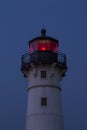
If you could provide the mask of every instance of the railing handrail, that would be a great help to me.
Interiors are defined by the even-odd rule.
[[[56,54],[57,54],[57,62],[62,63],[60,64],[64,64],[65,63],[66,65],[66,57],[64,53],[60,52],[57,53],[53,52],[51,53]],[[30,62],[30,55],[37,53],[37,52],[30,53],[28,52],[23,55],[22,56],[22,63],[27,64]],[[42,53],[42,51],[38,51],[38,53]],[[47,51],[45,51],[49,53],[51,52]],[[43,50],[43,52],[44,52],[44,51]]]

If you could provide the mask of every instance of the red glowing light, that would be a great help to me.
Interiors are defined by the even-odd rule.
[[[43,51],[48,50],[44,47],[42,47],[41,50]]]
[[[30,52],[41,51],[51,51],[58,52],[58,47],[56,42],[52,41],[48,40],[50,41],[42,40],[43,41],[39,40],[41,41],[37,40],[39,41],[33,42],[32,43],[30,46]]]

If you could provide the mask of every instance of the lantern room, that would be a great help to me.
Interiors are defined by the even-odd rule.
[[[43,29],[41,31],[41,36],[37,37],[33,39],[28,42],[29,44],[29,52],[24,54],[23,56],[22,54],[22,64],[21,69],[23,72],[28,70],[32,63],[36,65],[41,64],[51,64],[56,63],[61,70],[64,70],[64,74],[67,69],[66,61],[66,57],[64,53],[60,52],[58,48],[59,46],[59,41],[53,38],[46,35],[46,31],[47,30]]]
[[[29,40],[29,45],[30,53],[33,53],[39,51],[49,51],[53,52],[58,53],[58,40],[55,39],[50,37],[46,36],[46,31],[47,30],[43,29],[41,31],[41,37],[37,37],[33,39],[30,41]]]

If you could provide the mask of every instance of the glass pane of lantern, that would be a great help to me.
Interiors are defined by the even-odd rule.
[[[49,50],[48,45],[47,43],[40,43],[42,42],[38,43],[38,50],[43,50],[41,51]]]
[[[53,51],[57,51],[57,43],[53,42],[50,42],[49,45],[49,50]]]
[[[34,52],[39,50],[43,51],[50,50],[48,51],[58,52],[58,47],[56,42],[49,40],[38,40],[38,41],[31,43],[30,48],[30,52]]]
[[[37,42],[32,42],[30,45],[30,53],[35,52],[33,51],[37,51],[38,47],[37,49]]]

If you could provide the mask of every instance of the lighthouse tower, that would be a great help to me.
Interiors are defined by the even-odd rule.
[[[66,61],[66,57],[64,53],[60,52],[59,51],[59,41],[53,38],[46,35],[46,31],[47,30],[43,29],[41,31],[41,36],[35,38],[29,41],[29,52],[23,55],[22,57],[22,61],[21,70],[24,75],[24,76],[28,81],[28,89],[27,87],[28,95],[27,111],[26,120],[26,130],[64,130],[63,122],[63,118],[61,102],[61,92],[62,88],[61,87],[60,82],[65,75],[67,68]]]

